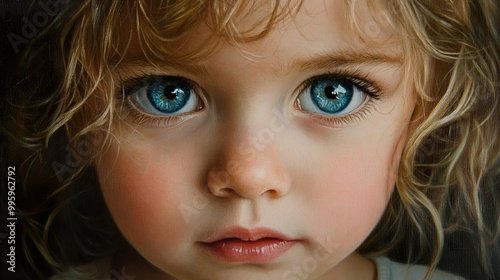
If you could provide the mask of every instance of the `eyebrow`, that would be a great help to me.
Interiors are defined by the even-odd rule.
[[[176,63],[175,61],[161,62],[157,61],[153,63],[147,60],[138,58],[129,58],[121,60],[117,67],[118,69],[127,71],[127,70],[136,68],[138,67],[143,68],[156,69],[161,72],[164,72],[170,70],[175,71],[179,71],[196,74],[197,75],[206,75],[210,72],[206,66],[192,63]]]
[[[343,67],[364,64],[379,64],[383,63],[396,64],[403,64],[403,57],[399,55],[394,55],[394,56],[380,52],[361,52],[348,49],[344,50],[339,50],[318,54],[312,55],[308,58],[295,61],[286,66],[286,69],[292,69],[296,71],[304,71],[318,69],[325,69]]]
[[[349,49],[337,50],[312,55],[306,58],[295,60],[282,66],[280,71],[307,71],[317,69],[328,69],[346,67],[355,65],[388,63],[391,64],[403,64],[403,59],[401,55],[392,56],[381,52],[362,52]],[[207,65],[191,63],[177,63],[174,61],[164,62],[166,63],[158,62],[154,64],[142,59],[125,59],[120,62],[118,68],[127,69],[138,67],[156,68],[160,71],[171,69],[175,71],[180,71],[197,75],[208,75],[210,72]]]

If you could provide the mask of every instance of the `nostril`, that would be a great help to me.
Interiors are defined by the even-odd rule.
[[[236,195],[236,193],[233,189],[225,187],[223,188],[217,188],[211,191],[215,196],[222,197],[229,197],[235,195]]]
[[[275,189],[270,189],[266,191],[266,194],[271,198],[276,198],[281,196],[281,195],[280,191],[279,191]]]

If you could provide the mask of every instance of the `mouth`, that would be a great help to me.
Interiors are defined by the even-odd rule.
[[[275,231],[264,228],[257,228],[251,230],[239,227],[235,227],[216,234],[199,243],[204,250],[208,251],[211,255],[228,262],[241,262],[262,263],[271,262],[284,254],[296,244],[300,241],[289,238],[285,235]]]

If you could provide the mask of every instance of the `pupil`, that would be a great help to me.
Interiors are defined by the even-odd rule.
[[[329,86],[325,88],[324,92],[326,97],[332,99],[337,99],[338,97],[338,93],[334,87],[333,86]]]
[[[167,100],[172,100],[176,99],[177,95],[177,94],[179,91],[179,90],[176,86],[170,85],[168,86],[166,86],[164,92],[162,99],[164,100],[169,99]]]

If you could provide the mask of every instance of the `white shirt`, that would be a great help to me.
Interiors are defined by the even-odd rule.
[[[428,267],[420,265],[408,265],[400,263],[394,262],[385,257],[380,257],[375,259],[377,266],[377,272],[378,280],[422,280],[427,272]],[[442,271],[438,270],[434,270],[429,279],[432,280],[465,280],[465,278],[458,276]]]

